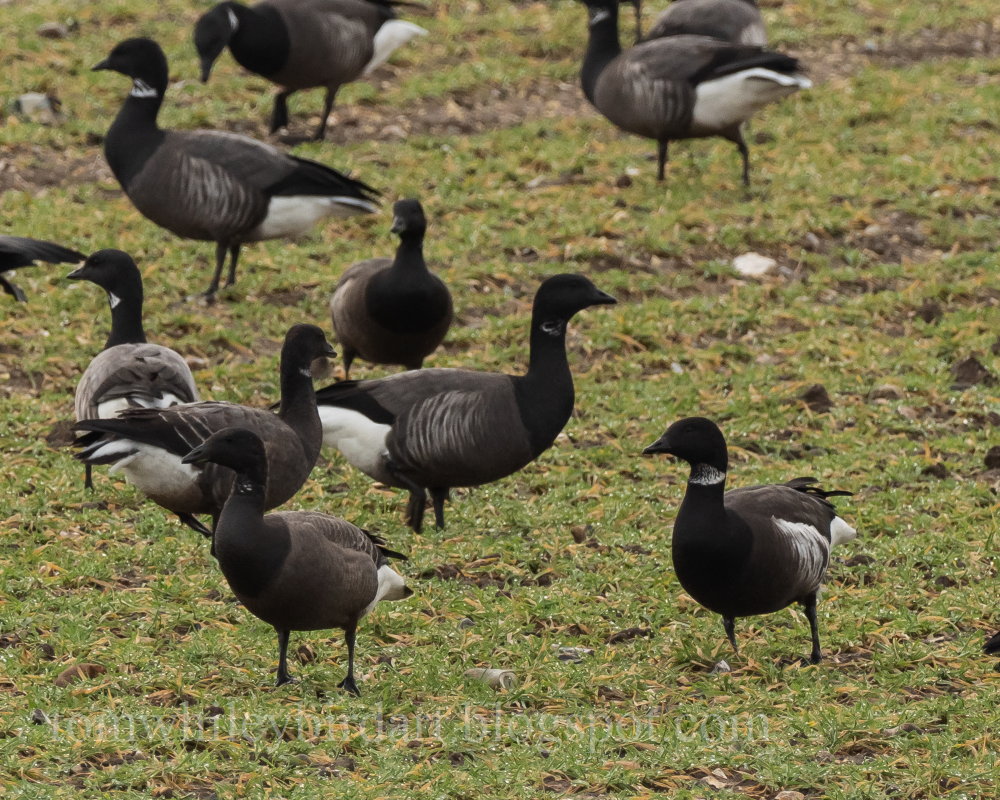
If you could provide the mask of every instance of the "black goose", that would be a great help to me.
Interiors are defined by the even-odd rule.
[[[787,483],[746,487],[725,492],[728,455],[725,439],[717,426],[709,419],[694,417],[674,422],[658,440],[644,450],[644,454],[668,453],[688,462],[691,467],[686,492],[674,525],[672,544],[673,564],[681,585],[699,603],[722,616],[727,637],[736,651],[734,618],[775,612],[797,602],[804,606],[812,633],[811,663],[818,663],[821,658],[816,616],[817,593],[827,568],[831,547],[854,538],[857,532],[837,515],[828,497],[851,494],[843,491],[825,491],[815,486],[814,478],[797,478]]]
[[[53,263],[76,263],[86,258],[83,254],[51,242],[24,237],[0,235],[0,288],[20,302],[26,302],[26,296],[21,289],[2,273],[33,265],[38,261]]]
[[[998,632],[989,639],[984,646],[984,652],[988,654],[1000,654],[1000,632]]]
[[[247,429],[231,428],[218,431],[183,457],[183,464],[216,465],[236,474],[235,482],[218,521],[213,545],[220,568],[236,596],[251,613],[276,628],[279,644],[278,686],[292,680],[287,667],[287,649],[290,631],[343,628],[348,649],[348,673],[339,686],[356,695],[360,694],[354,679],[355,636],[358,623],[380,600],[398,600],[412,595],[403,578],[388,565],[389,557],[404,557],[384,547],[383,540],[342,519],[315,512],[279,512],[266,515],[269,459],[260,438]]]
[[[432,497],[437,527],[444,527],[443,506],[450,487],[482,485],[517,472],[549,448],[570,417],[574,402],[573,382],[566,355],[565,338],[567,324],[576,312],[591,306],[617,302],[581,275],[563,274],[545,279],[535,295],[531,324],[529,369],[523,376],[440,368],[406,372],[376,380],[346,381],[328,386],[317,393],[324,443],[336,447],[351,464],[379,482],[410,490],[407,521],[416,532],[421,530],[427,489]]]
[[[238,134],[214,131],[171,131],[158,128],[157,117],[168,82],[167,60],[157,42],[140,37],[119,43],[93,70],[112,70],[133,78],[133,88],[109,130],[104,145],[107,161],[129,199],[144,216],[181,237],[216,242],[216,266],[206,297],[217,291],[227,252],[230,257],[227,286],[234,284],[240,247],[243,243],[302,234],[327,215],[343,216],[376,211],[377,192],[365,184],[321,164],[287,155],[272,146]]]
[[[394,50],[427,31],[413,23],[397,19],[394,6],[407,4],[396,0],[266,0],[249,7],[237,2],[223,2],[213,7],[198,20],[193,35],[201,66],[201,80],[207,82],[215,61],[227,45],[237,63],[283,88],[276,95],[270,126],[272,133],[288,124],[287,98],[296,91],[316,87],[326,87],[324,106],[315,139],[323,138],[336,95],[341,86],[367,75],[387,60]]]
[[[669,36],[687,34],[712,37],[735,44],[762,46],[767,46],[767,36],[764,22],[755,0],[674,0],[659,16],[644,39],[649,40]]]
[[[618,36],[618,0],[582,0],[588,6],[590,35],[581,73],[583,92],[596,109],[620,129],[655,140],[658,144],[658,179],[663,181],[670,140],[719,136],[735,143],[743,159],[743,183],[749,186],[749,154],[740,126],[762,107],[811,84],[800,72],[796,58],[750,46],[734,45],[710,37],[683,35],[645,41],[623,53]]]
[[[442,341],[452,322],[453,312],[451,295],[443,281],[428,270],[423,254],[423,241],[426,229],[426,220],[420,202],[410,199],[395,203],[392,231],[401,237],[394,261],[384,258],[366,260],[349,267],[341,277],[330,300],[333,326],[343,353],[346,378],[355,356],[376,364],[399,364],[411,369],[420,369],[424,360]]]
[[[111,331],[103,350],[91,361],[78,382],[74,400],[76,420],[113,418],[127,408],[166,408],[178,404],[195,402],[200,399],[191,371],[184,359],[172,349],[147,342],[142,320],[143,292],[142,278],[133,259],[122,250],[106,249],[89,255],[82,267],[67,275],[69,279],[91,281],[107,292],[112,318]],[[92,464],[86,465],[85,486],[92,489]]]
[[[195,467],[182,463],[181,458],[216,431],[233,426],[249,428],[266,442],[270,477],[266,497],[267,508],[273,508],[289,500],[305,482],[319,454],[322,434],[310,369],[313,359],[335,354],[318,327],[311,325],[294,325],[285,336],[280,363],[281,401],[277,416],[268,410],[221,402],[204,402],[161,409],[128,409],[116,419],[78,421],[74,429],[85,432],[74,443],[82,449],[75,457],[89,464],[112,464],[112,472],[120,470],[142,493],[161,506],[178,515],[183,522],[200,533],[210,536],[232,487],[233,471],[213,465]],[[195,518],[196,513],[212,515],[212,529],[207,528]]]

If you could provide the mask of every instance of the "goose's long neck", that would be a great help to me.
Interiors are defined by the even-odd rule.
[[[401,277],[407,275],[421,275],[428,272],[423,252],[423,243],[424,237],[423,233],[416,234],[404,233],[401,237],[399,246],[397,248],[392,268],[395,273]]]
[[[317,408],[315,391],[309,363],[297,356],[290,357],[284,351],[282,355],[280,378],[281,397],[278,415],[296,432],[307,455],[314,461],[318,456],[322,438],[322,428]]]
[[[108,132],[104,145],[106,157],[114,175],[123,186],[127,188],[132,178],[140,171],[149,155],[159,146],[166,134],[157,126],[157,116],[163,100],[163,90],[150,86],[141,80],[135,80],[131,91],[119,111]]]
[[[565,348],[566,320],[535,315],[532,321],[530,344],[529,368],[525,374],[515,379],[515,390],[522,416],[531,436],[533,449],[540,452],[548,447],[565,425],[572,413],[574,402],[574,388]]]
[[[262,463],[255,463],[236,470],[236,476],[231,493],[224,506],[216,530],[216,547],[220,544],[219,539],[242,539],[242,532],[260,523],[266,510],[266,484],[267,480],[266,461],[262,455]]]
[[[585,53],[581,75],[582,88],[589,101],[593,104],[598,78],[606,66],[622,52],[618,33],[617,3],[612,3],[606,8],[591,12],[588,45]]]
[[[679,527],[690,520],[695,531],[702,529],[711,531],[724,530],[726,515],[724,501],[726,478],[726,473],[704,463],[692,464],[684,497],[677,518]]]
[[[289,35],[285,24],[277,10],[268,6],[259,6],[249,7],[234,2],[226,4],[227,13],[231,14],[230,21],[235,27],[229,42],[230,51],[240,65],[251,71],[264,76],[270,75],[280,70],[287,62],[290,45]]]
[[[120,296],[112,291],[108,291],[108,297],[112,319],[109,337],[105,345],[105,349],[122,344],[132,344],[143,343],[147,342],[142,320],[143,297],[140,289],[138,296]]]

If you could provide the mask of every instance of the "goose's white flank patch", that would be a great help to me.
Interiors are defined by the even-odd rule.
[[[713,485],[721,483],[726,480],[726,472],[719,470],[708,464],[700,463],[693,466],[688,482],[689,484],[702,485]]]
[[[146,98],[157,97],[158,93],[156,89],[150,86],[141,79],[137,78],[133,80],[133,87],[130,92],[130,96],[140,98]]]
[[[327,216],[344,217],[366,212],[373,213],[378,209],[372,203],[354,198],[331,196],[304,196],[281,196],[271,198],[266,216],[262,223],[249,234],[246,241],[251,241],[274,238],[292,237],[305,233],[317,222]]]
[[[858,532],[844,520],[838,516],[832,520],[830,527],[831,537],[831,546],[836,546],[856,538]]]
[[[392,426],[374,422],[364,415],[358,412],[333,406],[320,405],[318,409],[323,429],[323,444],[337,448],[350,464],[371,477],[378,478],[382,454],[386,451],[385,439]]]
[[[386,61],[395,50],[417,37],[427,35],[428,31],[411,22],[400,20],[389,20],[382,25],[374,36],[373,45],[373,56],[364,69],[363,74],[365,77]]]
[[[782,536],[799,565],[799,574],[809,582],[818,586],[828,565],[830,544],[815,526],[807,523],[795,522],[772,517],[772,522],[775,528]]]
[[[191,465],[181,463],[180,457],[160,448],[126,439],[120,439],[109,442],[93,451],[93,457],[103,459],[119,453],[123,456],[111,466],[109,473],[122,472],[128,481],[145,494],[157,497],[168,495],[182,494],[194,488],[199,470]]]
[[[692,124],[692,132],[721,130],[744,122],[762,107],[796,91],[810,87],[811,83],[807,78],[797,75],[788,75],[761,67],[755,67],[698,84],[696,88],[696,93]]]
[[[116,397],[97,404],[97,418],[102,419],[109,419],[117,417],[121,411],[135,406],[128,397]]]

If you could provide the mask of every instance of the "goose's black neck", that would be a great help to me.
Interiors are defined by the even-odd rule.
[[[143,343],[147,342],[142,320],[143,297],[141,283],[138,287],[132,286],[116,287],[117,291],[108,290],[108,299],[111,310],[112,323],[109,337],[105,345],[106,349],[122,344],[132,344]]]
[[[608,64],[622,52],[618,29],[618,2],[610,2],[606,7],[598,9],[587,8],[590,15],[588,46],[585,53],[581,76],[582,89],[589,101],[594,104],[596,85],[600,75]]]
[[[267,77],[281,70],[287,63],[290,51],[290,40],[287,28],[278,11],[271,6],[263,5],[248,7],[238,3],[232,2],[226,4],[227,11],[231,12],[236,22],[236,28],[229,41],[229,48],[236,61],[245,68],[257,74]]]
[[[322,428],[317,408],[314,385],[310,369],[312,360],[306,358],[300,353],[290,351],[287,341],[282,353],[280,371],[280,385],[281,397],[278,416],[297,433],[307,457],[315,463],[322,441]]]
[[[157,116],[163,100],[164,87],[152,87],[142,81],[135,81],[132,89],[122,106],[107,134],[104,145],[106,158],[116,178],[127,191],[132,179],[140,172],[147,160],[163,141],[165,134],[157,125]]]
[[[529,432],[533,450],[539,453],[548,448],[565,425],[572,413],[574,402],[574,386],[566,354],[565,339],[568,321],[558,316],[536,311],[533,315],[530,342],[529,368],[525,374],[515,379],[515,392],[522,420]]]

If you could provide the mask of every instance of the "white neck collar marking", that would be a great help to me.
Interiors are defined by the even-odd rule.
[[[313,378],[311,370],[309,367],[305,367],[300,370],[300,374],[306,377]]]
[[[701,463],[693,466],[691,475],[687,483],[704,486],[714,485],[722,483],[726,480],[726,472],[719,470],[708,464]]]
[[[563,334],[565,326],[562,320],[548,320],[541,323],[540,327],[543,332],[551,336],[559,336]]]
[[[228,20],[231,26],[232,32],[235,32],[238,28],[239,24],[238,19],[235,13],[232,9],[227,7]]]
[[[129,96],[146,99],[145,98],[159,97],[157,90],[141,79],[135,78],[137,79],[133,79],[133,86]]]
[[[113,310],[121,303],[121,298],[109,291],[108,296],[110,308]]]
[[[606,9],[597,9],[590,18],[590,25],[594,26],[610,18],[612,13]]]

